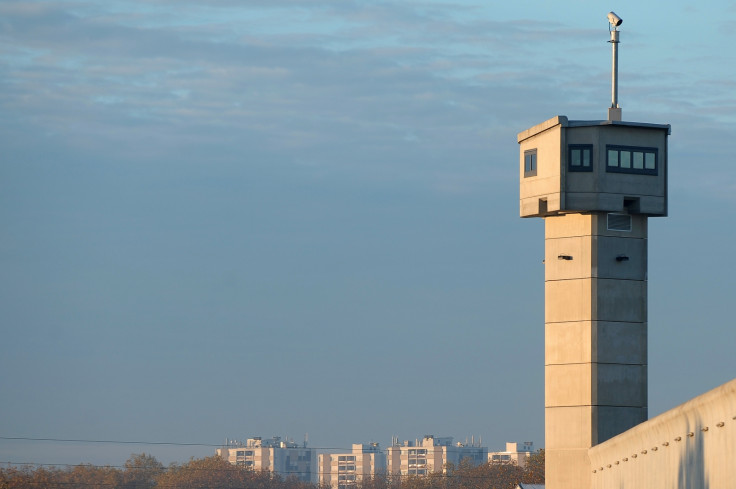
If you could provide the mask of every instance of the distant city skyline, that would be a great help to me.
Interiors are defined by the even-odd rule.
[[[414,445],[419,444],[424,436],[435,437],[427,434],[406,439],[394,437],[387,441],[374,440],[368,441],[352,440],[343,445],[323,446],[315,446],[308,441],[308,437],[298,439],[288,436],[273,435],[269,437],[252,434],[241,437],[226,437],[222,443],[200,443],[196,442],[182,443],[162,441],[140,440],[116,440],[46,439],[26,437],[2,437],[0,440],[6,442],[36,444],[57,445],[55,452],[63,452],[66,446],[70,445],[89,453],[93,453],[101,448],[102,451],[114,451],[122,454],[127,459],[132,453],[141,453],[154,454],[161,451],[162,446],[169,450],[173,449],[185,453],[191,453],[185,458],[211,456],[222,448],[246,447],[251,439],[277,439],[282,441],[290,447],[300,447],[304,446],[322,453],[335,453],[352,449],[354,444],[377,444],[384,452],[392,445]],[[453,443],[465,446],[499,448],[491,452],[504,452],[503,447],[508,447],[510,441],[500,441],[489,444],[483,441],[482,437],[473,435],[463,438],[459,438],[449,435],[439,438],[453,438]],[[533,446],[533,441],[516,442]],[[121,460],[111,465],[121,465],[125,460]],[[66,463],[53,463],[50,465],[65,465]],[[176,458],[168,462],[177,462]]]
[[[479,436],[498,449],[507,440],[530,440],[544,448],[544,346],[543,247],[540,223],[519,218],[517,132],[560,113],[576,120],[604,120],[610,99],[609,9],[621,16],[619,99],[625,120],[669,124],[669,217],[649,225],[649,417],[656,415],[734,377],[736,334],[730,308],[736,275],[729,251],[735,239],[736,174],[730,161],[736,139],[736,65],[732,51],[736,6],[729,2],[648,4],[626,0],[603,6],[577,0],[490,5],[474,0],[438,1],[254,2],[5,0],[0,6],[0,367],[0,463],[121,464],[133,453],[149,452],[164,463],[211,455],[225,437],[281,435],[300,440],[309,432],[310,446],[346,448],[352,443],[414,438],[427,432],[443,436]],[[155,444],[56,442],[50,440],[148,441]]]

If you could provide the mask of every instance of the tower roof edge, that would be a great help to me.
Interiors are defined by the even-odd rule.
[[[526,139],[558,125],[565,127],[568,125],[568,118],[562,114],[549,119],[517,134],[517,142],[519,143]]]

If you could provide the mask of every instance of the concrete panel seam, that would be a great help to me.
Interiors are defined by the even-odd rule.
[[[594,234],[587,234],[579,235],[577,234],[558,237],[551,237],[545,238],[545,241],[565,240],[569,240],[573,238],[585,238],[593,236],[596,237],[611,238],[615,238],[618,240],[634,240],[647,241],[647,238],[636,237],[632,236],[610,236],[606,234]]]
[[[558,279],[545,279],[545,283],[560,282],[574,281],[585,280],[609,281],[624,282],[634,282],[647,283],[648,280],[631,279],[621,278],[614,278],[595,276],[585,276],[583,277],[566,278]]]
[[[648,280],[644,279],[644,280],[629,279],[604,277],[588,275],[579,277],[556,279],[545,279],[545,284],[552,283],[559,283],[577,281],[597,281],[614,280],[618,282],[636,282],[644,284],[648,284]]]
[[[575,234],[571,235],[568,235],[559,237],[555,237],[545,238],[545,241],[562,240],[568,240],[572,238],[580,238],[593,236],[593,234]]]
[[[578,323],[587,323],[600,322],[614,324],[647,324],[647,321],[622,321],[606,319],[585,319],[574,321],[575,320],[555,321],[546,321],[544,325],[551,324]]]
[[[545,363],[545,366],[578,365],[603,365],[614,366],[618,365],[623,366],[648,366],[648,363],[634,363],[612,362],[605,362],[591,361],[589,362],[575,362],[553,363]]]
[[[596,407],[619,408],[623,408],[642,409],[648,409],[648,405],[628,405],[620,404],[622,405],[600,404],[585,404],[563,405],[549,405],[545,404],[545,409],[566,408],[591,407]]]
[[[569,195],[587,195],[594,194],[608,196],[619,196],[623,193],[607,192],[580,191],[566,190],[565,193]],[[662,195],[655,193],[647,193],[643,191],[638,191],[636,195],[647,197],[652,197],[661,198]],[[599,212],[607,212],[602,210]]]

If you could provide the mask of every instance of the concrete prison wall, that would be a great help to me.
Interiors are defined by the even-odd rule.
[[[590,449],[588,453],[591,461],[591,489],[633,489],[637,488],[656,489],[686,488],[691,489],[713,489],[736,487],[736,379],[729,382],[668,411]]]

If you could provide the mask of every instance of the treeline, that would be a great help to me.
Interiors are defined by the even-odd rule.
[[[175,464],[165,467],[154,457],[144,454],[133,454],[123,467],[104,467],[84,464],[64,467],[13,466],[0,468],[0,489],[88,489],[92,488],[109,489],[330,489],[301,481],[294,477],[283,478],[277,474],[234,466],[217,456],[191,460],[183,465]],[[518,483],[537,484],[544,483],[544,450],[533,455],[527,466],[485,464],[480,466],[473,466],[462,462],[458,467],[448,466],[446,474],[437,473],[426,476],[383,476],[359,481],[354,489],[513,489]]]

